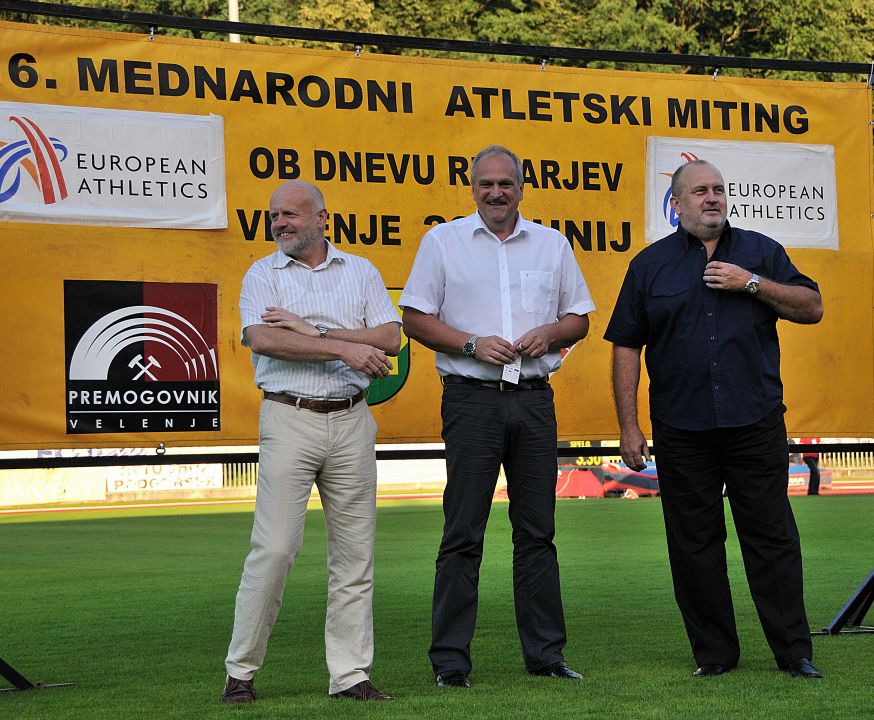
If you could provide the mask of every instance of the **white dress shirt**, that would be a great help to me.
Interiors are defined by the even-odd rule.
[[[567,239],[556,230],[526,220],[519,214],[513,233],[502,242],[487,227],[477,212],[467,217],[434,227],[426,233],[420,245],[411,273],[399,302],[400,306],[433,315],[450,327],[477,336],[498,335],[511,343],[535,327],[556,322],[568,314],[585,315],[596,309]],[[461,355],[436,352],[436,366],[440,375],[457,375],[487,380],[501,380],[502,368]],[[538,359],[523,356],[521,377],[525,379],[544,376],[560,367],[560,351],[551,351]]]
[[[240,301],[241,328],[263,323],[261,315],[268,306],[282,307],[312,324],[323,324],[329,328],[358,329],[401,321],[386,290],[379,272],[369,260],[340,251],[329,243],[326,261],[313,269],[278,251],[257,261],[251,266],[243,280]],[[306,398],[348,398],[368,387],[370,379],[365,373],[354,370],[341,361],[292,361],[276,359],[252,352],[251,356],[255,371],[255,383],[260,389],[271,392],[282,392]],[[247,344],[243,331],[243,345]]]

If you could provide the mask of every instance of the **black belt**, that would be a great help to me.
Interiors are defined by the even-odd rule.
[[[320,413],[327,413],[342,410],[350,409],[364,398],[365,394],[363,390],[357,394],[349,398],[343,399],[320,399],[302,398],[288,394],[280,393],[276,393],[264,391],[263,395],[265,400],[269,400]]]
[[[464,384],[474,385],[496,389],[502,392],[507,392],[536,389],[541,389],[548,386],[548,376],[521,380],[517,383],[513,383],[505,381],[491,381],[454,375],[442,376],[443,385]]]

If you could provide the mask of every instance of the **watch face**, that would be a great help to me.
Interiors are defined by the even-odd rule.
[[[464,344],[463,349],[463,354],[469,357],[474,357],[476,350],[476,345],[475,341],[469,341]]]

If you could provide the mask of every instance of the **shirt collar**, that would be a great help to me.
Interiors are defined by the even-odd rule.
[[[528,232],[525,220],[519,211],[517,211],[517,219],[513,230],[509,236],[502,242],[507,242],[524,233],[527,234]],[[474,213],[475,220],[474,235],[481,230],[486,233],[491,237],[497,239],[493,232],[488,228],[478,211]]]
[[[311,268],[278,250],[272,255],[272,267],[275,269],[281,269],[292,263],[315,271],[327,267],[332,261],[345,262],[344,253],[336,248],[333,244],[325,240],[327,247],[327,256],[325,262],[313,268]]]

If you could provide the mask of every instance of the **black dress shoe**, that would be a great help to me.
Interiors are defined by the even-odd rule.
[[[436,674],[436,683],[439,688],[451,687],[464,688],[471,688],[471,683],[468,677],[462,673],[455,673],[451,674]]]
[[[255,702],[256,698],[252,680],[241,680],[228,676],[222,694],[222,702],[228,704],[239,704]]]
[[[815,678],[823,678],[823,676],[812,664],[810,659],[806,658],[800,658],[780,667],[780,669],[794,677]]]
[[[559,661],[534,671],[529,671],[529,675],[542,676],[565,679],[572,680],[582,680],[583,676],[573,670],[563,661]]]
[[[381,692],[368,680],[364,680],[344,690],[334,693],[330,693],[329,697],[333,699],[341,699],[345,698],[362,701],[390,701],[395,699],[393,697]]]
[[[707,677],[716,676],[728,673],[733,669],[731,666],[715,663],[706,663],[708,664],[703,664],[693,672],[693,677]]]

